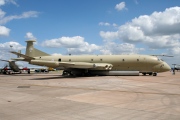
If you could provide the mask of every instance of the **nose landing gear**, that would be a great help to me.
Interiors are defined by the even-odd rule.
[[[153,76],[157,76],[157,72],[155,72],[154,71]]]

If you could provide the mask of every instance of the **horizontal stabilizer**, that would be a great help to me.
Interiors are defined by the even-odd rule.
[[[9,51],[12,53],[21,57],[25,58],[27,60],[31,60],[35,59],[35,58],[22,54],[18,52],[13,51]]]

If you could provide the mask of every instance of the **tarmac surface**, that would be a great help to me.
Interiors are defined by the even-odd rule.
[[[0,120],[155,120],[180,120],[180,72],[176,72],[176,76],[169,72],[160,73],[156,76],[105,76],[83,77],[62,77],[59,73],[39,74],[28,74],[0,75]]]

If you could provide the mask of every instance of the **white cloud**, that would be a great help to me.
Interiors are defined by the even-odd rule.
[[[102,26],[110,26],[110,23],[106,22],[100,22],[99,25]]]
[[[126,9],[125,5],[126,7],[125,2],[120,2],[122,3],[116,4],[115,9],[119,11],[124,10],[122,9]]]
[[[175,35],[170,35],[154,36],[149,37],[147,36],[146,38],[143,42],[149,46],[150,48],[157,49],[162,49],[171,48],[175,47],[180,46],[180,35],[178,34],[173,34]]]
[[[13,0],[0,0],[0,6],[2,6],[6,4],[6,3],[10,3],[15,5],[18,6],[20,6]]]
[[[119,29],[118,33],[118,37],[123,40],[129,42],[135,42],[142,41],[143,37],[144,39],[144,35],[143,31],[141,31],[140,27],[136,26],[132,26],[128,24],[124,25],[122,25]]]
[[[29,12],[25,12],[20,15],[14,15],[2,17],[0,20],[0,24],[4,24],[12,20],[16,19],[20,19],[34,17],[38,17],[39,12],[35,11],[27,11]]]
[[[170,55],[174,55],[177,56],[175,55],[180,55],[180,47],[178,46],[176,47],[171,48],[173,49],[169,49],[169,53]],[[179,61],[179,63],[180,63],[180,62]],[[180,57],[180,56],[179,56],[179,57]]]
[[[111,40],[118,39],[118,32],[113,32],[107,31],[109,32],[100,31],[100,35],[103,39],[107,40]]]
[[[139,52],[144,50],[144,48],[136,48],[135,45],[128,43],[126,43],[118,44],[114,42],[109,41],[105,43],[105,44],[100,51],[101,51],[102,54],[135,54],[139,53]]]
[[[117,27],[119,26],[115,23],[111,24],[115,27]]]
[[[111,24],[107,22],[101,22],[100,21],[99,26],[110,26],[117,27],[119,26],[115,23]]]
[[[9,36],[10,30],[11,29],[4,27],[6,26],[0,26],[0,36]]]
[[[25,46],[23,46],[16,42],[11,41],[11,42],[0,43],[0,59],[8,60],[9,59],[17,57],[13,54],[8,51],[14,50],[13,51],[21,50],[25,49]],[[7,64],[4,62],[0,62],[0,66],[5,65],[3,64]],[[10,47],[11,46],[13,47]]]
[[[47,40],[41,44],[44,46],[49,47],[63,47],[72,48],[76,48],[81,46],[84,45],[85,41],[84,43],[84,38],[80,36],[77,36],[73,37],[65,37],[57,38],[49,40]]]
[[[11,47],[12,45],[12,50],[20,50],[25,49],[25,46],[23,46],[16,42],[11,41],[11,42],[0,43],[0,49],[6,50],[10,50],[11,49],[10,45]]]
[[[139,4],[137,0],[134,0],[135,4]]]
[[[98,46],[94,44],[90,44],[84,41],[84,38],[80,36],[76,36],[72,37],[64,37],[48,40],[44,41],[42,44],[42,46],[47,47],[62,47],[67,48],[67,52],[73,54],[77,54],[92,53],[100,48],[98,47],[100,46]]]
[[[6,12],[4,12],[1,8],[0,11],[0,36],[9,36],[10,30],[10,29],[4,26],[1,25],[4,24],[12,20],[16,19],[20,19],[32,17],[37,17],[39,13],[35,11],[31,11],[25,12],[20,15],[14,15],[6,16]],[[3,5],[7,3],[11,3],[17,5],[17,3],[13,0],[0,0],[0,5]]]
[[[106,40],[113,40],[118,38],[120,40],[126,42],[140,42],[145,44],[151,48],[160,48],[162,49],[169,48],[169,49],[180,45],[180,7],[171,7],[162,12],[155,12],[150,15],[144,15],[140,16],[137,18],[132,19],[132,21],[120,26],[118,31],[111,31],[105,32],[101,31],[100,34],[101,37]]]
[[[27,38],[29,40],[36,40],[36,38],[31,32],[27,32],[25,38]]]
[[[162,35],[170,34],[179,33],[180,29],[178,26],[180,25],[180,7],[171,7],[173,8],[169,8],[162,12],[155,12],[148,16],[148,15],[139,16],[138,18],[133,19],[131,23],[129,23],[130,25],[134,27],[136,26],[140,27],[142,31],[143,31],[145,35],[149,35],[153,34]]]
[[[105,54],[134,54],[138,53],[143,50],[145,50],[142,48],[136,48],[135,45],[128,43],[117,44],[117,43],[109,41],[105,41],[105,44],[101,46],[96,45],[94,44],[90,44],[87,42],[85,42],[83,37],[79,36],[75,36],[73,37],[63,37],[55,39],[47,40],[42,43],[42,46],[47,47],[63,47],[67,49],[67,53],[70,54],[100,54],[98,53]],[[57,55],[57,53],[52,54],[55,55]]]
[[[0,0],[0,6],[1,6],[5,4],[5,0]]]
[[[3,18],[6,13],[0,9],[0,19]]]
[[[14,0],[6,0],[7,3],[15,4],[13,5],[19,6]]]
[[[98,46],[94,44],[90,44],[86,42],[84,42],[84,43],[81,47],[77,48],[70,48],[66,49],[68,50],[68,53],[73,54],[91,54],[100,49],[100,46]]]

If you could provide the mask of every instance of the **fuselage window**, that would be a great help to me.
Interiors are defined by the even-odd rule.
[[[139,61],[139,59],[136,60]]]
[[[90,60],[93,61],[93,59]]]
[[[40,56],[39,58],[41,58]]]
[[[102,61],[102,59],[99,60]]]
[[[125,61],[123,58],[122,61]]]
[[[61,62],[61,59],[59,57],[58,61]]]
[[[71,59],[68,60],[71,61]]]

